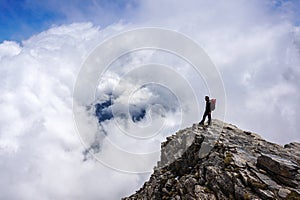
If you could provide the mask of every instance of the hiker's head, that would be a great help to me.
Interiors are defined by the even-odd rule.
[[[208,101],[209,101],[209,96],[205,96],[205,100]]]

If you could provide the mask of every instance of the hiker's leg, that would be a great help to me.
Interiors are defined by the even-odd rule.
[[[210,126],[211,122],[211,113],[208,113],[208,123]]]
[[[203,115],[202,119],[199,124],[204,124],[206,117],[207,113],[206,115],[206,111]]]

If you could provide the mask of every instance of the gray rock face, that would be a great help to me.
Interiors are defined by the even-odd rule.
[[[125,200],[158,200],[169,199],[173,200],[228,199],[290,199],[300,200],[300,143],[295,142],[288,144],[283,147],[266,141],[256,134],[247,131],[243,131],[232,125],[224,123],[218,120],[213,120],[212,126],[207,127],[203,127],[196,124],[189,128],[178,131],[175,135],[168,137],[166,142],[162,143],[161,152],[161,159],[150,178],[139,191],[129,197],[123,198]]]

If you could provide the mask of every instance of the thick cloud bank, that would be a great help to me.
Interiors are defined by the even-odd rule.
[[[1,176],[0,185],[1,189],[0,199],[117,199],[136,189],[140,183],[138,175],[131,175],[116,172],[91,159],[83,162],[83,154],[84,149],[76,133],[72,113],[72,94],[74,82],[81,63],[91,49],[102,37],[105,31],[100,32],[97,28],[93,28],[91,24],[75,24],[53,28],[29,39],[21,46],[13,42],[5,42],[0,45],[1,55],[1,109],[0,130],[1,134],[0,143],[0,170]],[[114,32],[108,28],[107,31]]]
[[[295,140],[300,141],[299,133],[300,107],[300,28],[295,25],[293,15],[289,12],[291,4],[273,6],[270,1],[237,1],[220,1],[216,4],[200,1],[192,1],[176,4],[166,1],[159,3],[149,0],[140,4],[132,25],[122,24],[115,24],[101,30],[89,23],[72,24],[52,28],[28,39],[21,44],[11,41],[6,41],[0,44],[0,86],[1,90],[0,103],[1,114],[0,119],[0,199],[118,199],[133,192],[139,187],[149,175],[126,174],[109,168],[101,164],[87,154],[76,132],[72,110],[72,96],[74,84],[81,65],[95,46],[109,36],[132,26],[159,26],[174,29],[186,34],[202,45],[221,72],[227,96],[227,110],[226,121],[232,122],[244,128],[261,133],[264,138],[283,144]],[[143,126],[163,118],[167,125],[166,135],[177,129],[180,118],[176,96],[162,86],[146,85],[132,94],[130,117],[120,118],[119,124],[122,124],[130,130],[126,123],[130,120]],[[116,63],[99,84],[97,101],[87,106],[86,113],[92,118],[87,129],[101,131],[103,137],[97,142],[103,142],[105,135],[111,135],[110,140],[118,142],[123,140],[115,134],[111,109],[122,110],[122,97],[129,96],[124,92],[111,97],[111,90],[122,75],[122,68]],[[202,98],[207,92],[204,83],[193,77],[184,63],[174,62],[173,57],[160,52],[140,52],[128,60],[125,56],[126,63],[138,65],[148,59],[173,66],[192,82],[194,89],[200,92],[196,95],[201,106],[203,102]],[[162,136],[148,145],[127,141],[119,144],[130,152],[140,148],[144,151],[153,151],[166,136]],[[124,91],[134,85],[135,81],[129,80],[123,84]],[[92,147],[93,151],[105,151],[110,149],[104,147],[97,149],[97,145]],[[149,164],[155,164],[155,159]],[[121,104],[114,104],[117,100]],[[98,118],[93,114],[98,113]]]
[[[173,28],[189,35],[200,43],[220,70],[225,86],[227,98],[227,121],[237,124],[242,128],[247,129],[261,133],[266,139],[283,144],[295,140],[299,141],[299,122],[300,115],[298,111],[300,107],[299,82],[300,71],[299,38],[299,26],[295,25],[299,18],[299,1],[243,1],[202,1],[192,0],[188,3],[184,2],[175,4],[170,0],[157,4],[150,0],[143,4],[143,8],[137,18],[141,24],[146,23],[157,26]]]

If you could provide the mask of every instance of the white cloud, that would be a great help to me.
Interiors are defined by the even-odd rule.
[[[149,0],[142,4],[143,8],[139,14],[139,21],[142,25],[146,21],[149,25],[171,28],[187,34],[201,44],[221,72],[227,95],[227,110],[226,121],[236,124],[243,128],[257,132],[267,139],[282,144],[300,140],[298,132],[300,128],[297,122],[300,117],[297,111],[299,107],[299,81],[300,72],[299,67],[300,63],[299,46],[299,28],[295,24],[297,19],[293,10],[298,3],[292,1],[288,2],[274,1],[222,1],[196,1],[174,2],[166,0],[161,3],[156,4]],[[276,106],[269,106],[256,111],[244,104],[253,101],[252,105],[259,104],[262,99],[269,102],[277,101]],[[274,92],[278,89],[286,90],[282,96],[282,91]]]
[[[9,41],[0,44],[0,85],[1,89],[0,104],[1,115],[0,120],[0,199],[116,199],[134,192],[147,179],[149,174],[139,175],[122,173],[106,167],[92,159],[82,162],[84,149],[77,135],[72,114],[72,96],[74,84],[82,62],[98,43],[121,30],[134,26],[159,26],[178,30],[193,38],[202,45],[222,74],[227,94],[227,115],[226,120],[247,129],[260,133],[263,137],[282,144],[295,140],[300,141],[299,135],[300,105],[299,69],[300,63],[299,48],[300,35],[299,27],[295,27],[286,6],[281,10],[270,6],[273,1],[219,1],[215,2],[203,1],[188,1],[175,3],[167,0],[162,2],[149,0],[140,4],[132,25],[115,24],[102,30],[87,23],[66,25],[55,27],[32,37],[20,44]],[[161,52],[139,52],[128,62],[134,66],[153,60],[171,65],[194,83],[194,89],[199,92],[197,97],[202,105],[202,97],[206,92],[199,82],[186,68],[184,64]],[[178,123],[179,112],[164,111],[164,118],[158,108],[153,108],[151,116],[161,116],[151,120],[165,120],[167,133],[171,133]],[[149,141],[138,143],[129,140],[119,145],[130,151],[151,151],[164,137],[160,137],[153,143]],[[154,91],[145,88],[136,93],[135,103],[142,107],[146,105],[144,101],[152,103],[158,99]],[[98,91],[108,94],[117,83],[119,75],[126,72],[121,70],[117,73],[106,74],[105,84]],[[89,120],[87,130],[97,130],[97,120],[88,115],[83,117]],[[110,120],[102,124],[106,131],[118,132]],[[118,138],[116,134],[112,134],[111,139],[117,143],[125,137]],[[133,87],[133,81],[128,80],[123,88]],[[169,104],[176,102],[171,95],[166,95]],[[128,130],[134,129],[134,126],[127,126]],[[126,98],[129,94],[124,93],[122,98]],[[145,117],[145,125],[150,118]],[[110,148],[105,148],[104,152],[109,152]],[[129,144],[136,144],[135,149]],[[94,136],[91,131],[91,142]],[[187,102],[187,107],[192,104]],[[169,107],[175,107],[176,103]],[[121,68],[111,68],[117,70]]]
[[[13,42],[5,42],[1,44],[1,58],[0,62],[1,80],[1,94],[0,105],[1,109],[0,124],[0,169],[1,177],[0,184],[1,188],[0,199],[117,199],[121,196],[127,195],[138,187],[138,176],[120,173],[110,169],[93,160],[82,162],[84,149],[76,133],[72,115],[72,95],[74,82],[81,63],[89,51],[94,47],[94,43],[100,41],[105,33],[89,24],[73,24],[69,26],[56,27],[33,37],[26,41],[21,47]]]
[[[3,59],[5,57],[12,57],[10,56],[18,55],[20,53],[21,49],[19,45],[19,44],[16,43],[12,41],[4,41],[4,42],[0,44],[0,55],[1,55],[0,59]]]

